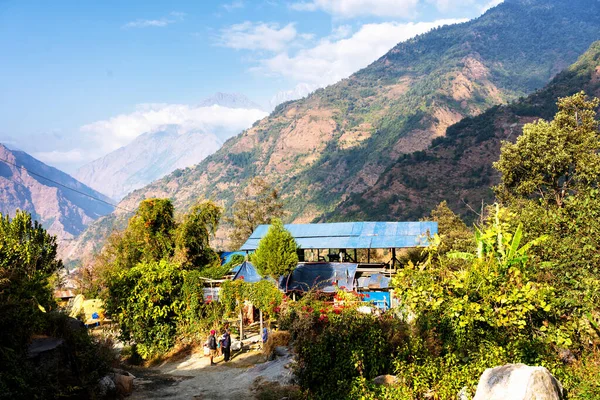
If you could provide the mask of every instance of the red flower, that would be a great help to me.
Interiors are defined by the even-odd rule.
[[[341,313],[341,309],[339,308],[335,308],[337,309],[333,309],[333,312],[338,315]]]
[[[326,310],[324,309],[320,309],[320,313],[323,314],[327,313],[326,312]]]
[[[319,321],[323,322],[327,322],[328,320],[328,319],[327,315],[323,315],[325,314],[321,315],[319,318]]]
[[[239,277],[240,280],[244,280],[244,276],[243,275]]]
[[[274,313],[279,313],[280,311],[281,310],[279,306],[278,306],[273,309]]]

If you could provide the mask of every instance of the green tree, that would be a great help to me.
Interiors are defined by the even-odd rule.
[[[241,247],[259,225],[264,224],[271,224],[273,219],[280,218],[284,216],[283,204],[277,191],[262,178],[256,176],[246,188],[243,193],[242,199],[235,203],[233,207],[233,217],[227,220],[233,225],[233,230],[230,235],[231,245],[232,249],[237,249]]]
[[[251,256],[251,260],[256,267],[258,272],[263,276],[270,276],[277,279],[279,277],[290,273],[298,265],[297,245],[294,238],[284,227],[280,219],[274,219],[267,233],[261,240],[255,253]]]
[[[0,214],[0,310],[2,310],[0,320],[3,326],[10,326],[28,331],[38,328],[41,320],[39,305],[44,309],[49,309],[55,304],[49,282],[50,277],[62,267],[62,262],[56,258],[57,246],[55,237],[48,234],[38,221],[33,221],[29,213],[18,210],[12,219],[7,215]],[[27,335],[24,339],[21,334],[14,336],[13,329],[1,330],[0,338],[7,340],[1,343],[9,343],[13,340],[28,340]],[[4,333],[14,337],[4,338]],[[3,319],[8,316],[12,321]]]
[[[187,214],[183,216],[183,221],[178,225],[175,235],[175,261],[183,265],[188,268],[203,268],[207,266],[213,266],[219,263],[219,258],[217,254],[210,246],[210,240],[215,234],[219,224],[223,209],[211,201],[203,201],[193,206]]]
[[[544,203],[564,207],[565,198],[597,186],[600,178],[600,139],[596,117],[596,110],[600,104],[600,99],[589,100],[583,91],[570,97],[558,99],[559,110],[552,122],[541,120],[524,126],[522,135],[517,139],[516,143],[504,142],[502,146],[500,160],[493,165],[502,174],[501,183],[496,189],[503,200],[509,200],[513,198],[536,198]]]
[[[431,211],[430,218],[433,222],[438,222],[438,232],[441,239],[442,247],[444,248],[438,250],[443,253],[447,250],[466,251],[473,248],[474,244],[472,232],[461,219],[461,218],[452,211],[448,206],[446,201],[442,201],[435,209]]]
[[[538,279],[554,286],[557,290],[556,306],[569,322],[569,329],[573,337],[578,337],[582,345],[596,335],[589,327],[587,320],[590,312],[597,316],[600,294],[600,197],[598,186],[600,179],[600,138],[596,110],[600,104],[598,99],[588,99],[583,92],[558,100],[558,112],[552,122],[540,121],[524,126],[522,136],[513,144],[504,142],[499,160],[494,166],[502,173],[501,182],[495,190],[512,213],[506,218],[513,228],[523,224],[524,240],[531,240],[542,235],[547,238],[542,245],[531,249],[531,256],[536,257]]]
[[[108,287],[108,295],[105,302],[106,310],[118,323],[121,330],[121,338],[126,341],[130,341],[136,344],[138,353],[145,359],[164,352],[171,348],[175,341],[175,336],[178,322],[185,307],[182,294],[182,288],[185,276],[185,271],[175,264],[162,260],[158,262],[140,263],[131,269],[118,271],[110,275]]]

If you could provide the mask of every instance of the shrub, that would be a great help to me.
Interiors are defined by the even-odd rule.
[[[141,263],[129,270],[118,271],[109,277],[108,284],[108,295],[106,299],[106,311],[120,324],[122,340],[133,341],[137,346],[137,350],[143,359],[147,359],[166,351],[173,345],[178,321],[185,305],[181,298],[185,273],[180,267],[165,261]]]
[[[331,312],[315,314],[313,311],[297,319],[293,327],[298,362],[295,371],[300,386],[311,391],[315,397],[325,399],[339,399],[348,396],[353,378],[362,377],[370,379],[390,371],[392,359],[395,352],[394,343],[391,339],[399,334],[404,338],[406,326],[388,316],[378,317],[359,313],[353,309],[339,313]]]

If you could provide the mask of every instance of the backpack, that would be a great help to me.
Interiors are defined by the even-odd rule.
[[[209,338],[208,345],[209,349],[214,350],[218,349],[217,348],[217,345],[215,337],[212,334]]]

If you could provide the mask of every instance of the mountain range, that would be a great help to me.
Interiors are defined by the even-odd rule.
[[[500,176],[491,164],[498,159],[502,141],[513,141],[521,134],[523,125],[539,119],[551,120],[557,111],[557,98],[566,97],[583,90],[590,96],[600,97],[600,41],[596,41],[579,59],[576,63],[559,74],[544,88],[525,98],[508,105],[493,107],[481,115],[463,120],[447,129],[446,136],[434,140],[428,149],[401,157],[382,174],[374,185],[364,192],[352,195],[329,214],[322,216],[323,220],[343,220],[356,219],[360,220],[397,218],[412,219],[423,217],[440,202],[446,200],[452,209],[472,221],[481,210],[482,202],[489,204],[493,201],[494,195],[490,187],[499,183]]]
[[[12,150],[0,143],[0,210],[2,214],[13,216],[16,210],[20,209],[28,212],[44,226],[50,233],[58,236],[59,242],[71,240],[82,232],[88,224],[100,217],[109,213],[115,208],[108,204],[111,200],[107,197],[83,184],[65,173],[43,163],[20,150]]]
[[[118,201],[133,190],[138,189],[178,169],[191,167],[219,149],[225,140],[251,124],[253,118],[258,119],[266,114],[262,107],[240,94],[215,93],[215,95],[202,101],[194,107],[197,112],[204,108],[224,116],[230,113],[239,115],[244,112],[241,123],[221,121],[221,127],[214,123],[208,123],[203,126],[191,128],[173,124],[161,126],[152,131],[141,134],[130,143],[106,155],[79,168],[73,176],[80,181]]]
[[[457,160],[463,155],[473,155],[468,160],[475,169],[471,177],[460,175],[456,182],[450,180],[454,164],[429,165],[421,159],[433,143],[436,149],[457,134],[457,128],[493,111],[498,105],[512,103],[546,85],[560,72],[576,61],[600,35],[600,2],[593,0],[568,1],[562,0],[507,0],[476,19],[465,23],[438,28],[397,45],[373,64],[332,86],[317,90],[305,98],[280,104],[271,114],[240,134],[226,141],[221,149],[194,167],[171,174],[129,195],[120,203],[123,208],[135,210],[140,200],[150,197],[172,197],[177,208],[183,211],[200,198],[213,198],[229,209],[252,177],[262,176],[279,188],[289,213],[287,219],[296,222],[366,218],[373,220],[417,218],[426,214],[438,199],[450,197],[454,208],[464,212],[467,206],[458,207],[462,193],[476,187],[482,189],[462,198],[474,207],[481,198],[490,199],[489,184],[495,179],[489,166],[497,157],[498,146],[476,147],[484,133],[494,137],[494,127],[476,125],[471,127],[470,139],[456,142]],[[117,210],[91,226],[79,240],[74,253],[100,246],[103,238],[112,228],[124,225],[127,214]],[[519,121],[507,120],[514,138],[518,134],[519,124],[527,121],[526,115]],[[410,172],[404,170],[408,159],[416,165]],[[430,186],[429,175],[437,175],[428,192],[420,190]]]

